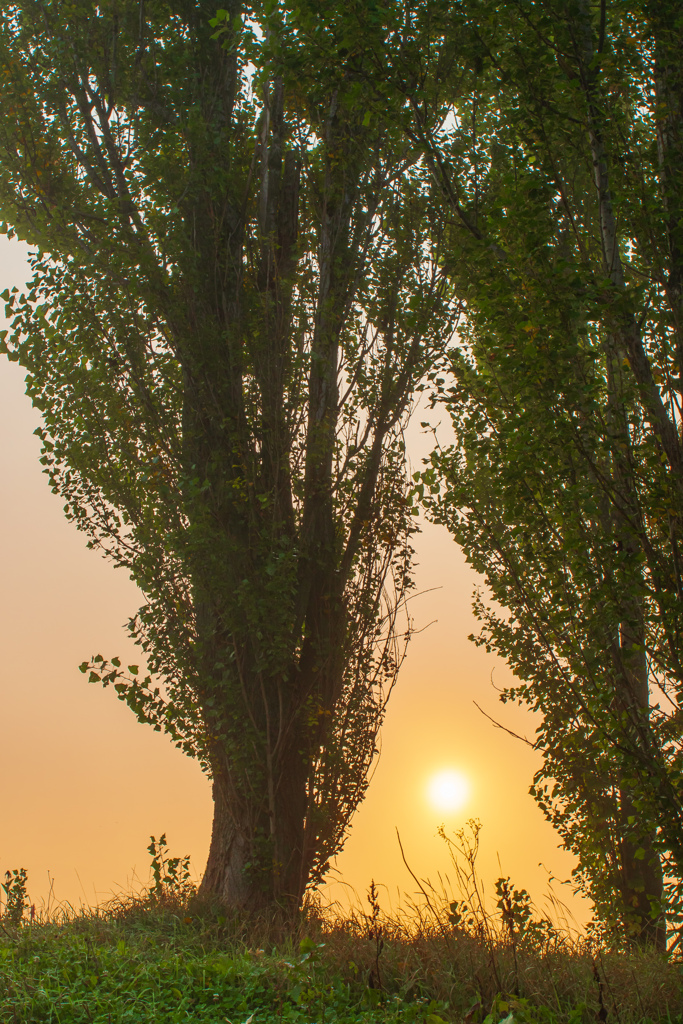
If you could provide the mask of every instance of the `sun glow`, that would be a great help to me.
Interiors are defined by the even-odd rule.
[[[430,780],[428,786],[428,795],[430,803],[436,808],[443,811],[455,811],[464,805],[468,799],[470,788],[468,781],[461,773],[453,770],[444,770],[433,776]]]

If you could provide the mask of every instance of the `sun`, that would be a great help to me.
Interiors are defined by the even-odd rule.
[[[428,785],[428,795],[430,803],[436,808],[443,811],[455,811],[465,804],[469,795],[470,787],[467,779],[460,772],[453,770],[443,770],[431,778]]]

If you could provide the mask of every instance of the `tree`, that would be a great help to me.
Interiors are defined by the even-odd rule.
[[[502,697],[525,701],[545,715],[537,743],[546,758],[533,791],[570,848],[579,855],[578,883],[594,899],[603,922],[618,924],[639,941],[664,941],[660,907],[677,908],[680,873],[679,580],[677,528],[680,469],[677,428],[680,421],[678,361],[680,152],[680,17],[675,4],[591,9],[585,4],[434,4],[392,9],[392,31],[375,47],[365,11],[326,4],[345,25],[344,46],[365,45],[366,89],[389,99],[387,109],[428,166],[451,232],[444,263],[466,310],[461,349],[452,360],[456,387],[433,375],[453,418],[458,443],[448,451],[437,451],[417,487],[437,520],[446,523],[511,615],[501,616],[478,601],[485,628],[480,641],[506,655],[523,682]],[[669,708],[650,707],[650,687],[661,687]]]
[[[65,513],[101,552],[132,574],[146,600],[128,627],[148,660],[150,676],[99,657],[82,666],[94,681],[112,684],[142,722],[169,733],[179,747],[199,760],[212,779],[215,809],[210,853],[201,888],[235,906],[296,906],[342,845],[349,820],[363,795],[381,721],[409,631],[396,620],[410,582],[412,519],[403,432],[415,387],[444,351],[453,315],[438,250],[438,229],[410,147],[362,105],[362,76],[341,61],[320,85],[288,79],[277,70],[283,14],[231,1],[218,13],[208,0],[27,2],[7,4],[0,14],[0,66],[2,77],[0,207],[12,230],[37,247],[29,291],[4,295],[13,322],[3,349],[27,368],[27,390],[42,413],[43,463],[53,489],[65,498]]]
[[[442,382],[440,398],[451,412],[457,442],[435,454],[419,485],[435,519],[446,524],[487,583],[500,611],[480,598],[475,606],[484,628],[477,641],[505,656],[521,681],[501,698],[521,700],[544,715],[535,744],[545,758],[531,791],[578,859],[577,883],[593,899],[602,922],[639,941],[664,943],[663,905],[674,924],[680,914],[683,871],[681,585],[683,340],[681,333],[683,90],[680,56],[683,9],[679,3],[560,4],[546,2],[466,4],[453,11],[444,38],[457,38],[470,60],[449,77],[437,76],[426,96],[404,85],[412,120],[405,129],[424,154],[453,222],[447,267],[467,314],[452,367],[456,383]]]

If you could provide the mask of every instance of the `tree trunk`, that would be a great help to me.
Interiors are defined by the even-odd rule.
[[[217,782],[214,779],[213,788],[214,813],[210,848],[206,867],[200,888],[200,894],[215,896],[231,908],[240,909],[253,905],[254,897],[247,867],[249,863],[250,847],[249,836],[245,828],[240,829],[231,812]]]
[[[304,761],[299,756],[297,764],[291,764],[274,794],[274,805],[267,809],[267,794],[255,793],[252,800],[237,799],[231,795],[227,778],[216,773],[213,783],[214,814],[210,847],[206,868],[200,887],[200,894],[215,898],[232,910],[258,914],[267,910],[289,917],[299,909],[304,895],[310,867],[306,839],[306,779]],[[269,796],[273,790],[266,779]]]
[[[622,784],[620,792],[621,833],[619,843],[619,853],[622,899],[627,920],[633,923],[636,941],[645,945],[653,944],[660,950],[666,949],[666,927],[661,909],[663,905],[663,876],[660,858],[655,846],[655,829],[651,826],[643,830],[640,826],[642,815],[634,804],[629,789]],[[627,716],[628,741],[635,748],[642,747],[646,740],[642,733],[647,729],[649,713],[649,683],[647,659],[645,651],[645,627],[641,604],[634,598],[629,609],[629,620],[622,623],[620,633],[622,690],[617,696],[618,706]],[[625,543],[635,547],[634,539],[625,532]]]
[[[655,846],[656,831],[651,823],[639,828],[639,812],[634,804],[626,781],[620,785],[620,834],[618,856],[624,922],[638,943],[664,949],[666,944],[665,923],[662,916],[663,882],[661,862]],[[618,539],[618,549],[635,558],[641,550],[641,543],[632,525],[639,520],[638,501],[628,454],[631,445],[625,384],[624,366],[627,358],[638,377],[634,362],[634,344],[629,340],[638,333],[634,317],[628,322],[610,323],[612,312],[607,310],[604,347],[608,382],[607,420],[614,437],[611,476],[619,502],[613,509],[615,533]],[[604,272],[619,294],[627,290],[620,250],[620,235],[613,204],[604,129],[605,103],[599,89],[599,73],[595,60],[603,41],[597,46],[588,3],[581,3],[583,52],[580,56],[581,80],[587,104],[587,126],[599,217],[598,221]],[[649,707],[649,685],[644,617],[639,598],[626,596],[622,602],[623,617],[613,652],[616,680],[615,705],[625,723],[623,739],[631,750],[631,759],[647,742]]]

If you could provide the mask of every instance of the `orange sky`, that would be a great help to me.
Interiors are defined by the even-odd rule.
[[[142,602],[138,591],[125,575],[85,548],[85,538],[63,519],[60,499],[50,493],[38,461],[39,441],[32,433],[40,420],[23,393],[22,370],[0,356],[0,566],[0,770],[2,805],[0,812],[0,871],[21,866],[28,870],[30,895],[38,903],[47,897],[51,877],[56,900],[93,904],[149,874],[148,837],[166,832],[172,854],[189,854],[196,874],[203,869],[210,834],[211,805],[209,784],[197,765],[174,748],[166,738],[139,724],[112,691],[89,685],[76,666],[95,653],[139,661],[139,655],[122,626]],[[435,832],[439,824],[459,829],[470,816],[482,821],[480,870],[489,893],[501,872],[529,891],[542,909],[549,875],[567,879],[573,863],[526,791],[540,759],[533,752],[490,724],[474,706],[474,701],[514,730],[533,736],[533,718],[523,710],[499,705],[490,679],[503,686],[512,678],[503,661],[474,647],[466,638],[477,626],[469,606],[477,578],[445,530],[427,524],[418,540],[417,590],[429,592],[413,600],[411,609],[417,629],[438,620],[414,637],[389,706],[378,767],[332,877],[331,896],[355,890],[363,896],[372,878],[381,886],[381,902],[393,906],[417,888],[402,863],[396,837],[398,827],[413,872],[433,880],[448,870],[447,851]],[[471,797],[462,810],[448,814],[431,809],[425,794],[430,777],[444,767],[458,769],[470,779]],[[26,280],[25,249],[0,237],[0,290]],[[554,889],[582,920],[587,910],[565,885]],[[412,459],[418,464],[425,441],[418,437]]]

